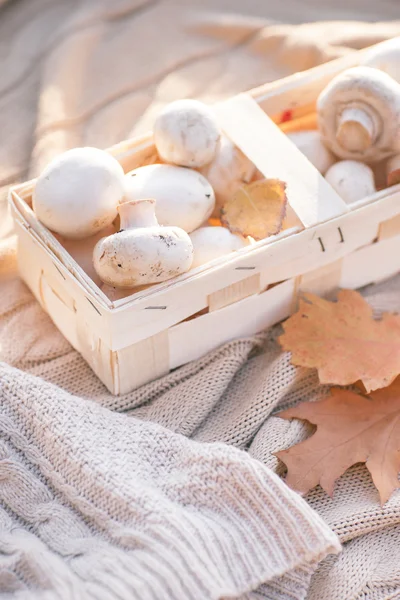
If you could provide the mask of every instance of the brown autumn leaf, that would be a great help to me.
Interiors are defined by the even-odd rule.
[[[317,426],[316,432],[308,439],[287,450],[277,452],[276,456],[285,463],[288,469],[286,481],[293,489],[305,493],[318,484],[332,497],[335,482],[350,466],[364,461],[380,494],[381,506],[387,501],[394,490],[400,487],[398,476],[400,469],[400,377],[395,382],[387,388],[373,392],[367,397],[347,390],[333,389],[329,398],[316,402],[307,402],[277,414],[280,418],[289,419],[294,418],[306,420]]]
[[[340,290],[337,302],[330,302],[312,294],[304,294],[304,299],[300,300],[298,311],[283,324],[284,334],[279,337],[281,348],[292,353],[292,361],[294,365],[318,369],[319,379],[322,384],[349,385],[361,380],[367,392],[390,385],[400,373],[400,315],[385,313],[380,320],[374,320],[372,309],[359,293],[349,290]]]
[[[238,233],[244,236],[250,236],[256,240],[260,240],[277,233],[281,230],[286,211],[287,199],[285,191],[287,184],[277,179],[265,179],[242,186],[224,205],[221,212],[221,222],[227,226],[232,233]]]

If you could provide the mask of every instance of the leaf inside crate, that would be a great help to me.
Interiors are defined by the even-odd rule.
[[[241,187],[236,192],[224,205],[221,212],[221,221],[233,233],[238,233],[244,236],[250,236],[256,240],[260,240],[280,232],[285,216],[287,203],[286,184],[278,179],[263,179]]]

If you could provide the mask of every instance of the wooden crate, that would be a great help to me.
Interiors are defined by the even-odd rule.
[[[315,102],[319,93],[334,75],[358,64],[365,50],[327,64],[236,96],[215,106],[222,129],[253,162],[266,177],[277,177],[287,182],[289,202],[294,215],[294,226],[276,235],[171,280],[117,301],[110,301],[68,254],[55,238],[36,218],[30,206],[34,180],[10,190],[10,201],[19,241],[18,257],[20,274],[61,332],[82,355],[112,393],[123,394],[170,371],[233,339],[254,334],[286,318],[295,309],[299,292],[308,291],[325,294],[339,288],[354,288],[386,278],[400,271],[400,185],[384,190],[350,206],[346,205],[320,174],[287,138],[284,131],[315,127]],[[138,139],[128,140],[109,149],[127,171],[151,161],[155,153],[151,133]]]

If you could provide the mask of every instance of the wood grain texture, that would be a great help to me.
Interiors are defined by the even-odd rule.
[[[260,274],[257,273],[247,278],[221,289],[214,292],[208,296],[208,304],[210,312],[218,310],[254,294],[258,294],[261,290],[260,283]]]
[[[378,237],[379,240],[384,240],[397,235],[400,235],[400,215],[396,215],[396,216],[390,219],[382,221],[379,226]]]
[[[150,381],[168,373],[170,369],[169,342],[168,329],[156,335],[118,351],[113,353],[113,360],[116,376],[114,393],[119,394],[124,394]],[[191,342],[187,339],[186,344]]]

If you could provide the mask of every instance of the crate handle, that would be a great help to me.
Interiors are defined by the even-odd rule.
[[[348,212],[349,208],[317,170],[291,141],[267,115],[250,95],[242,93],[219,104],[215,108],[220,125],[226,134],[255,165],[265,177],[282,179],[287,185],[288,202],[302,223],[304,227],[311,227],[329,220]]]

